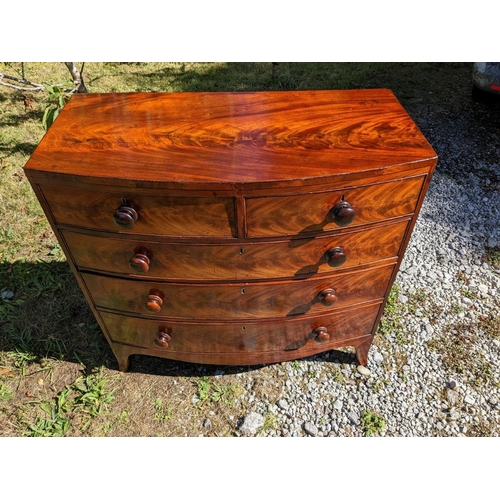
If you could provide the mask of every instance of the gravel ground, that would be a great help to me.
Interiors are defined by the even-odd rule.
[[[394,296],[387,310],[388,316],[370,351],[367,368],[356,366],[353,354],[332,352],[304,360],[272,366],[281,389],[277,402],[249,399],[254,406],[239,428],[239,433],[272,436],[360,436],[374,434],[385,436],[498,436],[500,432],[500,329],[499,310],[500,264],[497,259],[500,251],[500,144],[498,102],[474,102],[470,96],[470,87],[464,85],[459,93],[450,93],[448,98],[417,94],[403,103],[439,155],[440,160],[397,278]],[[274,415],[272,425],[265,430],[264,415]]]

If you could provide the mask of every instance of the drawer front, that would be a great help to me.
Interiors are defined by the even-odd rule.
[[[354,271],[325,278],[269,283],[253,283],[210,285],[188,285],[153,282],[135,281],[83,273],[82,277],[97,307],[137,314],[146,314],[172,318],[209,320],[226,319],[261,319],[284,318],[302,315],[317,315],[355,304],[383,298],[393,269],[393,265],[360,271]]]
[[[405,220],[366,230],[348,232],[331,237],[287,241],[214,245],[173,243],[161,244],[144,240],[116,239],[65,231],[61,232],[71,252],[76,265],[82,270],[87,269],[121,274],[131,276],[143,276],[149,279],[158,279],[183,281],[230,280],[244,281],[249,280],[269,280],[275,278],[303,278],[342,269],[347,269],[397,256],[409,221]],[[337,267],[331,266],[342,261],[345,256],[345,261]],[[143,264],[137,271],[137,263]]]
[[[129,317],[105,312],[99,313],[113,342],[117,342],[133,346],[156,350],[160,352],[213,353],[240,353],[274,351],[293,351],[303,348],[317,349],[319,343],[326,350],[329,343],[336,344],[345,342],[349,339],[369,335],[380,307],[380,303],[356,308],[349,314],[334,314],[323,317],[313,317],[306,319],[292,319],[286,322],[280,321],[256,322],[185,323]],[[325,328],[329,338],[320,342],[316,336],[318,327]]]
[[[349,204],[355,215],[354,220],[346,225],[352,227],[412,214],[415,210],[424,180],[426,176],[421,176],[413,178],[330,192],[304,195],[273,197],[251,198],[246,199],[247,223],[247,236],[252,237],[267,237],[281,235],[293,235],[321,231],[329,231],[337,229],[347,222],[346,213],[342,212],[343,218],[336,215],[335,206],[340,210],[341,201]]]
[[[41,186],[43,194],[57,223],[86,228],[128,233],[173,236],[203,236],[236,237],[236,229],[234,199],[230,197],[174,197],[139,194],[132,192],[108,192],[52,186]],[[121,207],[124,200],[135,212],[137,219]],[[133,224],[130,228],[124,227]]]

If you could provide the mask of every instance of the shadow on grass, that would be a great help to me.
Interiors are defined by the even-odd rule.
[[[50,359],[82,364],[87,372],[103,367],[118,370],[118,364],[79,287],[67,262],[10,263],[5,261],[0,263],[0,293],[12,291],[13,297],[0,299],[0,352],[16,361],[35,362]],[[132,355],[130,372],[137,373],[172,376],[197,377],[221,373],[232,374],[256,370],[264,365],[246,366],[222,366],[187,363],[140,355]],[[348,363],[353,365],[357,363],[355,354],[338,351],[330,351],[306,359],[344,364]]]
[[[140,91],[174,91],[193,92],[202,91],[209,92],[226,91],[231,92],[240,91],[287,90],[330,89],[357,88],[372,86],[371,79],[378,71],[395,63],[279,63],[273,75],[273,67],[271,63],[253,62],[232,62],[233,63],[197,64],[182,63],[167,66],[157,71],[144,73],[132,70],[122,72],[124,80],[130,87]]]

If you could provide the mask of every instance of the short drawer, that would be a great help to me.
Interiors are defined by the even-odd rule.
[[[203,236],[236,237],[235,206],[234,197],[181,197],[165,196],[123,191],[110,192],[52,186],[40,186],[57,224],[67,225],[85,228],[127,233],[173,236]]]
[[[340,308],[383,298],[393,270],[393,264],[377,268],[338,274],[325,278],[265,283],[252,283],[205,285],[134,281],[85,273],[81,274],[97,308],[104,308],[136,314],[153,315],[160,317],[209,320],[226,319],[261,319],[284,318],[305,315],[316,315],[331,312]]]
[[[363,230],[351,231],[333,236],[272,242],[215,244],[159,243],[145,239],[139,240],[113,238],[67,231],[60,231],[71,252],[72,257],[81,271],[92,270],[145,278],[175,281],[224,281],[269,280],[281,278],[302,278],[355,267],[397,257],[409,222],[405,220]]]
[[[113,342],[166,352],[207,353],[230,353],[234,354],[273,351],[295,351],[302,348],[315,350],[320,345],[323,351],[330,344],[346,343],[348,339],[362,337],[370,334],[380,307],[380,303],[354,309],[348,314],[338,313],[322,317],[312,317],[305,319],[292,319],[286,322],[281,321],[253,322],[194,322],[190,323],[145,319],[104,312],[99,313]],[[318,335],[322,330],[324,334]]]
[[[252,198],[246,199],[246,228],[248,237],[268,237],[280,235],[293,235],[335,230],[346,225],[353,227],[412,214],[415,210],[425,177],[419,176],[413,178],[327,192],[302,195]],[[354,215],[354,219],[350,223],[348,215]],[[342,212],[342,202],[347,209]]]

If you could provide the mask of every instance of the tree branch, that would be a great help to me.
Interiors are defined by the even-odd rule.
[[[83,63],[81,71],[78,70],[74,62],[64,62],[71,74],[78,93],[87,93],[88,91],[86,87],[82,76],[83,70]]]
[[[12,88],[19,90],[28,91],[39,91],[44,90],[44,86],[42,84],[34,83],[22,78],[21,79],[0,73],[0,85],[6,86]],[[18,85],[5,82],[4,80],[10,80],[22,84],[23,86]]]

